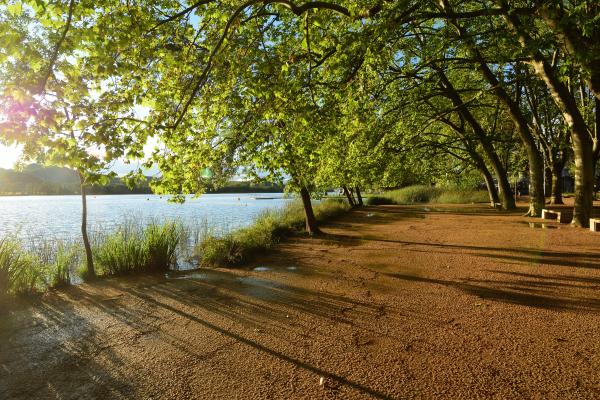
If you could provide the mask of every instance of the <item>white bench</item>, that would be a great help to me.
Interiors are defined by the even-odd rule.
[[[543,209],[542,212],[542,219],[551,220],[556,220],[560,223],[565,223],[568,221],[566,221],[563,213],[562,212],[545,209]]]

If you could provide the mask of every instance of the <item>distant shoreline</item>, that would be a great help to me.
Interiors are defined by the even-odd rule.
[[[88,193],[86,197],[109,196],[150,196],[169,197],[176,196],[173,194],[165,194],[143,193],[122,193],[114,194],[104,193],[98,194]],[[209,195],[225,195],[223,194],[232,195],[245,195],[268,194],[281,194],[285,192],[281,191],[274,191],[267,192],[257,191],[255,192],[210,192],[204,193],[200,196]],[[0,194],[0,197],[26,197],[53,196],[51,197],[60,196],[80,196],[80,194],[66,193],[68,194]],[[194,194],[186,194],[186,196],[194,196]]]

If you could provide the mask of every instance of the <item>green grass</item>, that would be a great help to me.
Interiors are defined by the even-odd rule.
[[[49,287],[54,288],[68,285],[71,281],[72,271],[75,271],[81,262],[82,258],[82,246],[77,243],[72,243],[46,239],[34,240],[28,247],[30,252],[35,258],[37,268],[42,271],[41,277],[43,280],[42,287]]]
[[[47,239],[32,239],[27,246],[15,236],[0,237],[0,298],[9,295],[29,294],[71,284],[74,272],[85,280],[87,273],[83,245]],[[93,235],[93,253],[97,275],[107,276],[138,272],[164,271],[176,266],[178,250],[186,237],[186,232],[180,223],[168,222],[163,224],[151,223],[144,227],[138,223],[130,221],[123,224],[113,233]]]
[[[487,192],[478,190],[461,190],[439,187],[416,185],[418,186],[411,186],[392,191],[386,192],[380,195],[374,195],[368,198],[367,204],[371,205],[394,204],[405,204],[403,205],[428,203],[455,204],[486,203],[490,201]]]
[[[303,229],[305,222],[304,211],[301,202],[294,202],[281,209],[265,211],[250,226],[222,235],[207,235],[196,247],[196,255],[201,266],[209,266],[218,265],[233,266],[243,264],[257,254],[271,248],[283,238]],[[344,201],[333,199],[327,199],[313,206],[316,219],[322,221],[332,218],[349,210],[350,206]]]
[[[34,256],[25,250],[21,241],[12,236],[7,236],[0,239],[0,296],[4,296],[10,294],[21,294],[32,293],[38,290],[42,283],[42,271],[39,267],[39,262]]]
[[[162,224],[153,222],[145,227],[140,226],[132,221],[128,221],[120,226],[114,233],[96,235],[93,239],[93,253],[97,275],[102,276],[120,275],[137,272],[148,272],[165,271],[177,265],[177,249],[185,235],[182,225],[176,222],[169,222]]]

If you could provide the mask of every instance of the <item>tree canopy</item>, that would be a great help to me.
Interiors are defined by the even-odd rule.
[[[530,184],[530,215],[539,215],[547,197],[561,203],[560,178],[567,164],[575,171],[575,225],[587,226],[591,213],[600,131],[600,39],[599,4],[591,1],[449,1],[324,1],[254,0],[242,1],[98,0],[11,0],[0,9],[0,103],[3,117],[0,134],[4,143],[24,142],[27,155],[81,170],[92,180],[115,158],[144,158],[142,147],[149,137],[157,138],[159,144],[146,163],[158,165],[162,174],[156,190],[177,194],[200,193],[224,183],[241,170],[255,177],[289,181],[291,189],[305,194],[335,187],[378,189],[415,182],[433,184],[472,182],[475,174],[489,189],[490,202],[508,209],[515,207],[511,177],[526,175]]]

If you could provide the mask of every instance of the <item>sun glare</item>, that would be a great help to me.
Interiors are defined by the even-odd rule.
[[[12,168],[21,155],[21,146],[13,145],[11,146],[7,146],[0,144],[0,168],[8,169]]]

